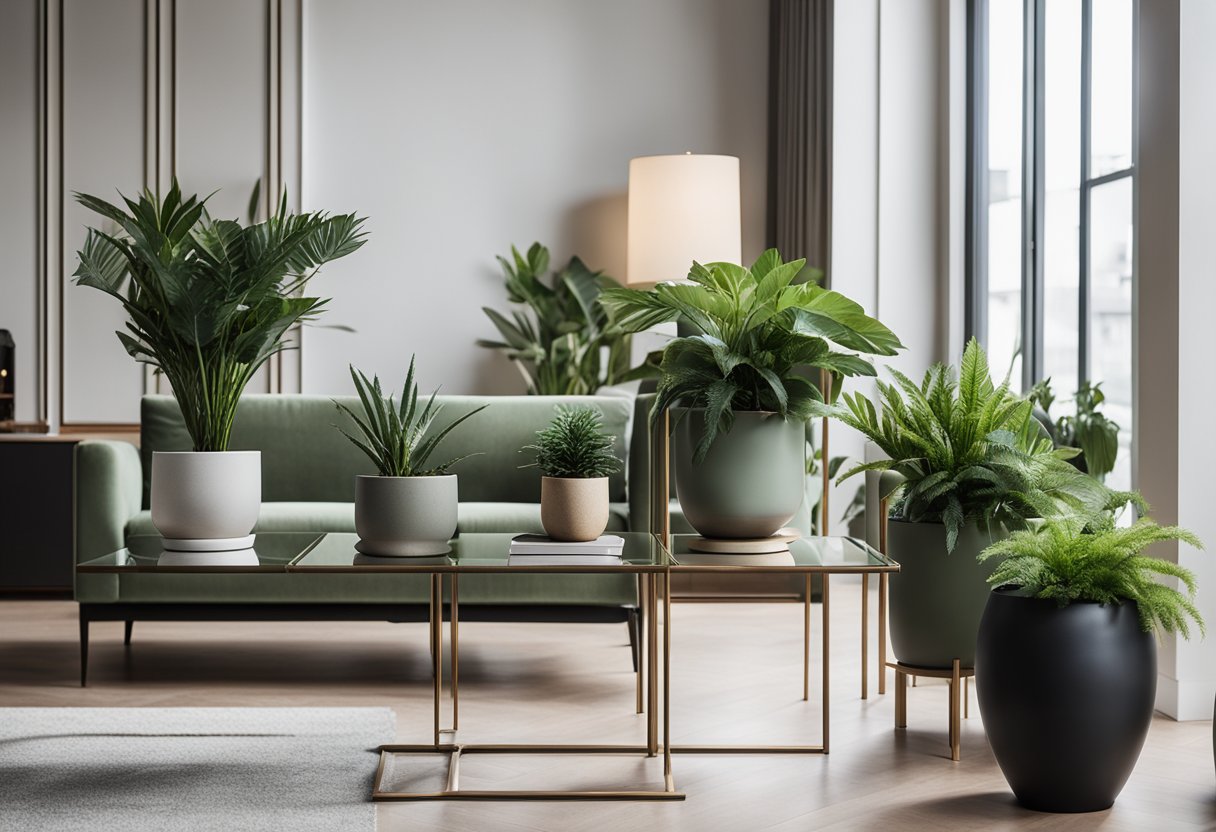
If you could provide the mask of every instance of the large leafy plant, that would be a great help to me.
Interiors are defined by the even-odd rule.
[[[1194,534],[1174,526],[1163,527],[1146,518],[1129,527],[1119,527],[1108,517],[1101,523],[1077,517],[1060,517],[1047,520],[1034,529],[1017,532],[985,549],[979,560],[999,560],[988,581],[995,588],[1017,588],[1036,598],[1055,600],[1061,607],[1074,602],[1095,602],[1107,605],[1135,601],[1144,631],[1179,632],[1189,638],[1188,619],[1193,619],[1204,632],[1204,621],[1194,603],[1196,583],[1193,573],[1176,563],[1141,554],[1148,545],[1164,541],[1181,541],[1201,549],[1202,544]],[[1185,594],[1156,580],[1157,575],[1177,578],[1186,590]]]
[[[558,406],[556,416],[546,428],[536,432],[536,442],[522,449],[535,452],[535,466],[539,467],[544,476],[562,478],[597,478],[606,477],[620,470],[620,462],[614,452],[615,437],[603,432],[601,412],[588,406],[564,406]]]
[[[824,398],[810,371],[823,369],[832,375],[834,397],[844,377],[876,374],[870,361],[854,353],[890,356],[903,346],[891,331],[847,297],[813,283],[792,283],[805,264],[802,259],[784,263],[775,248],[768,250],[749,268],[728,263],[693,264],[686,284],[661,284],[648,291],[610,288],[601,298],[625,330],[635,332],[678,319],[697,333],[673,339],[664,347],[656,369],[660,379],[652,416],[675,404],[704,409],[704,431],[694,455],[697,461],[703,460],[719,431],[729,431],[736,411],[770,411],[789,419],[807,420]]]
[[[322,265],[354,252],[364,243],[363,220],[352,214],[288,213],[285,195],[275,214],[263,222],[244,226],[235,221],[212,218],[198,196],[183,197],[176,180],[163,198],[146,190],[137,199],[123,198],[126,210],[94,196],[75,194],[78,202],[118,226],[115,232],[89,228],[75,275],[78,284],[98,289],[119,300],[128,314],[127,331],[116,333],[128,353],[138,361],[149,364],[166,376],[178,401],[195,451],[226,451],[239,397],[252,376],[271,356],[285,348],[284,336],[293,325],[316,317],[327,300],[302,295],[308,283]]]
[[[463,422],[486,408],[485,404],[461,416],[436,433],[428,435],[430,428],[443,409],[436,403],[437,389],[420,407],[415,374],[415,363],[413,356],[398,403],[392,395],[384,395],[378,376],[369,381],[362,372],[350,366],[351,377],[363,408],[362,416],[343,403],[335,402],[337,408],[348,416],[355,426],[358,436],[338,428],[348,439],[374,462],[381,477],[439,476],[447,474],[449,468],[470,455],[454,458],[437,465],[430,465],[429,460],[441,441]]]
[[[1119,426],[1099,410],[1106,399],[1100,384],[1083,383],[1074,394],[1075,413],[1052,420],[1049,408],[1056,400],[1051,385],[1051,378],[1036,383],[1027,396],[1046,415],[1045,425],[1057,446],[1079,448],[1081,453],[1072,459],[1072,463],[1081,470],[1102,479],[1114,469],[1119,449],[1118,438]]]
[[[927,371],[920,385],[893,369],[894,384],[878,381],[878,406],[860,394],[844,394],[842,403],[831,408],[831,414],[878,445],[890,458],[856,466],[844,474],[842,480],[866,470],[891,470],[901,474],[905,482],[893,509],[894,515],[910,522],[943,522],[946,528],[948,551],[952,551],[960,531],[967,522],[997,523],[1017,529],[1028,518],[1049,517],[1067,509],[1096,514],[1110,502],[1112,491],[1066,462],[1078,452],[1071,448],[1057,449],[1032,414],[1032,403],[1012,393],[1008,381],[994,386],[984,351],[974,339],[966,346],[958,378],[952,369],[939,363]]]
[[[516,306],[508,316],[484,306],[483,310],[501,334],[502,341],[479,340],[477,345],[502,352],[522,371],[530,395],[585,395],[595,393],[600,387],[617,383],[630,367],[630,336],[615,326],[597,299],[605,288],[620,286],[611,277],[591,270],[576,256],[546,282],[541,278],[548,269],[550,257],[548,248],[534,242],[523,256],[513,245],[510,259],[499,256],[509,301]]]

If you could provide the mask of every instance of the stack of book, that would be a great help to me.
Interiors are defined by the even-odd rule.
[[[546,536],[533,534],[521,534],[512,539],[509,552],[509,564],[524,566],[561,565],[618,565],[622,564],[623,538],[615,535],[603,535],[593,541],[581,542],[566,542],[553,540]]]

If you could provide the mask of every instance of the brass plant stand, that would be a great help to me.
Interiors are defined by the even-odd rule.
[[[915,677],[943,678],[949,680],[949,727],[948,734],[951,760],[956,762],[961,759],[961,731],[960,710],[963,718],[969,718],[969,679],[974,676],[974,668],[960,667],[960,661],[955,658],[950,669],[918,667],[890,661],[887,666],[896,672],[895,704],[895,729],[907,728],[907,681],[909,676]]]

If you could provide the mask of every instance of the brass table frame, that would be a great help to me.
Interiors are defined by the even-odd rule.
[[[686,794],[676,789],[671,762],[669,689],[670,593],[666,587],[669,565],[626,564],[622,566],[509,566],[504,564],[434,565],[389,564],[340,566],[336,565],[301,566],[297,560],[288,571],[303,572],[413,572],[430,576],[429,634],[434,682],[432,743],[394,743],[382,745],[371,796],[374,801],[487,800],[522,801],[684,801]],[[637,712],[646,716],[647,738],[646,745],[610,744],[463,743],[456,739],[459,723],[459,575],[469,573],[518,574],[523,572],[557,574],[638,574],[645,640],[639,646],[642,654],[637,673]],[[663,758],[663,784],[661,788],[580,790],[460,789],[460,759],[475,754],[518,755],[639,755]],[[383,787],[390,755],[442,754],[449,758],[445,788],[426,792],[389,791]],[[444,576],[450,576],[448,612],[451,629],[452,662],[450,692],[452,707],[452,727],[443,727]],[[662,607],[663,648],[659,648],[660,602]],[[643,704],[643,676],[646,680],[646,708]],[[665,583],[660,601],[659,582]]]

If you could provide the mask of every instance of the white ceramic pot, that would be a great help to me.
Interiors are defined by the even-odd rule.
[[[261,451],[193,452],[153,452],[150,503],[153,523],[166,541],[166,548],[176,548],[171,541],[182,541],[183,548],[206,549],[241,548],[251,545],[248,539],[257,521],[261,503]],[[214,546],[207,545],[206,540],[215,542]]]
[[[541,488],[541,522],[548,536],[554,540],[576,542],[595,540],[605,532],[609,516],[609,478],[564,478],[542,477]]]
[[[455,474],[441,476],[391,477],[360,475],[356,477],[355,526],[360,539],[356,546],[358,551],[367,555],[406,557],[432,557],[450,552],[449,540],[456,534],[458,505],[458,480]]]

